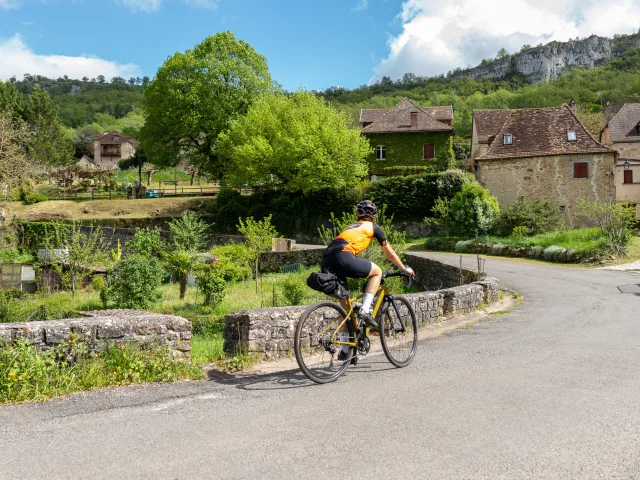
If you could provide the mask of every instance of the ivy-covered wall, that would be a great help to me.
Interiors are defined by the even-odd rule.
[[[370,174],[383,175],[389,175],[384,171],[385,167],[404,166],[423,166],[432,167],[433,171],[442,171],[456,167],[455,159],[452,148],[453,135],[446,132],[418,132],[411,133],[371,134],[367,136],[373,149],[367,160],[369,165]],[[435,159],[423,159],[423,144],[434,144]],[[376,160],[375,147],[379,145],[386,145],[386,160]]]

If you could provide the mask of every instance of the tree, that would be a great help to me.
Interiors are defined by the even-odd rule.
[[[118,168],[121,170],[127,170],[130,168],[138,168],[139,180],[141,186],[142,184],[142,170],[144,165],[148,163],[148,159],[142,146],[140,144],[136,149],[136,150],[133,156],[125,159],[120,160],[118,163]]]
[[[112,77],[111,82],[113,84],[126,84],[126,80],[122,77],[116,76],[117,77]]]
[[[509,55],[506,49],[504,48],[502,48],[497,52],[496,59],[501,59]]]
[[[236,185],[248,184],[254,186],[277,188],[293,191],[310,191],[329,187],[342,188],[367,174],[367,165],[364,159],[371,149],[367,140],[358,129],[349,128],[347,118],[323,100],[308,92],[299,91],[291,95],[276,93],[265,94],[258,98],[245,116],[234,121],[228,131],[219,136],[220,154],[229,161],[229,173],[226,179]]]
[[[85,77],[82,77],[82,81],[86,83],[87,81],[88,83],[89,79],[87,76],[83,76]]]
[[[273,241],[278,238],[278,234],[275,228],[271,223],[271,214],[260,221],[256,221],[251,217],[246,218],[244,222],[240,217],[238,226],[237,226],[239,233],[245,237],[245,245],[249,251],[250,260],[255,261],[256,293],[258,289],[259,258],[262,253],[270,252],[273,247]]]
[[[258,95],[273,88],[265,57],[259,54],[246,42],[237,40],[231,32],[223,32],[207,38],[192,50],[175,54],[164,62],[144,92],[144,107],[147,114],[145,125],[141,132],[141,140],[147,152],[161,166],[175,166],[180,158],[185,158],[211,177],[221,179],[225,170],[225,163],[220,160],[215,149],[219,133],[226,129],[230,120],[246,113],[249,106]]]
[[[131,85],[135,85],[137,80],[136,81],[136,77],[130,77],[128,81],[129,84]]]
[[[57,110],[48,92],[36,85],[26,105],[24,117],[31,131],[27,144],[29,156],[37,162],[43,165],[59,166],[67,164],[72,159],[74,150],[72,140],[66,133],[59,118]]]
[[[194,270],[197,264],[198,258],[196,252],[178,249],[170,252],[165,252],[162,256],[171,270],[178,273],[179,277],[180,293],[180,300],[184,299],[186,295],[187,279],[188,274]]]
[[[150,82],[150,78],[148,76],[144,76],[142,79],[141,83],[145,88]]]
[[[74,297],[76,290],[90,270],[90,267],[100,265],[107,261],[109,249],[101,228],[91,228],[88,233],[78,223],[61,230],[61,234],[44,240],[46,248],[51,252],[59,252],[52,258],[62,264],[63,279],[71,288]]]
[[[24,153],[23,147],[28,137],[28,129],[24,123],[14,121],[9,111],[0,111],[0,183],[5,183],[11,186],[16,186],[31,173],[32,169]]]
[[[169,226],[171,241],[175,250],[191,251],[196,253],[202,251],[206,245],[206,232],[209,227],[209,225],[198,217],[195,213],[187,211],[178,218],[171,221],[168,226]]]
[[[104,75],[98,75],[97,78],[97,82],[102,84],[105,83],[105,79]]]

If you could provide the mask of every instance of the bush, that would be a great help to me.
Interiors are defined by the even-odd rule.
[[[207,264],[200,267],[196,273],[196,284],[202,291],[204,295],[204,303],[212,308],[220,304],[225,294],[226,282],[223,277],[220,263],[216,261],[214,264]]]
[[[91,288],[93,291],[100,292],[105,288],[105,281],[103,277],[94,277],[91,282]]]
[[[481,234],[487,234],[493,227],[499,213],[499,208],[497,199],[489,194],[489,192],[478,184],[464,184],[460,192],[455,195],[451,201],[450,206],[451,215],[454,221],[454,227],[457,233],[461,235],[477,237]]]
[[[144,256],[150,256],[159,255],[163,248],[163,243],[161,237],[161,233],[160,229],[156,227],[157,228],[150,228],[136,229],[133,239],[126,243],[127,249],[134,253]]]
[[[471,173],[460,170],[447,170],[447,171],[440,173],[436,181],[438,196],[440,198],[451,200],[457,193],[461,191],[464,185],[470,185],[476,182],[475,177]]]
[[[544,247],[540,246],[535,246],[531,248],[530,255],[535,258],[541,258],[541,257],[544,253]]]
[[[243,244],[233,244],[213,248],[211,252],[221,262],[221,276],[227,283],[243,281],[252,277],[252,270],[250,266],[251,260],[251,254],[248,248]]]
[[[518,239],[522,239],[531,235],[530,229],[526,226],[516,226],[513,230],[509,236],[511,238]]]
[[[471,246],[473,245],[473,241],[469,240],[465,240],[467,241],[458,241],[455,246],[455,252],[462,253],[470,252],[471,250]]]
[[[564,218],[562,213],[557,205],[551,202],[534,199],[526,199],[520,198],[516,203],[507,206],[502,209],[497,223],[497,228],[501,235],[510,236],[516,227],[527,227],[529,236],[558,230],[564,226]]]
[[[307,288],[306,283],[302,279],[292,276],[288,276],[290,277],[285,278],[281,285],[283,295],[288,305],[300,305],[304,298]]]
[[[200,219],[195,213],[186,211],[180,218],[172,220],[169,225],[170,234],[174,249],[179,250],[198,252],[202,251],[206,245],[206,232],[209,227],[207,223]]]
[[[25,205],[30,205],[42,202],[48,201],[48,198],[44,195],[36,193],[33,193],[25,196],[23,201]]]
[[[499,243],[495,243],[491,248],[491,252],[490,254],[495,256],[499,256],[503,253],[503,249],[504,249],[506,245]]]
[[[553,246],[547,247],[544,251],[544,259],[548,261],[557,262],[561,262],[565,260],[567,249],[556,245],[551,245]]]
[[[425,248],[433,250],[438,250],[439,247],[442,242],[440,238],[436,237],[431,237],[426,240],[425,244]]]
[[[163,276],[161,265],[157,259],[134,254],[126,257],[117,263],[108,273],[106,286],[101,292],[101,298],[105,305],[110,302],[117,308],[147,309],[160,300],[161,296],[160,288]]]
[[[636,211],[635,206],[623,203],[616,203],[615,201],[603,202],[599,200],[594,202],[581,201],[578,205],[580,212],[600,227],[601,231],[605,238],[601,243],[600,248],[604,251],[614,256],[627,256],[629,245],[633,237],[632,227],[636,222]]]

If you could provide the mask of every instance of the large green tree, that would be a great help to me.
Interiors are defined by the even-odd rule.
[[[56,107],[53,103],[49,94],[37,84],[28,99],[24,112],[24,117],[32,133],[27,143],[29,156],[38,163],[44,165],[57,166],[69,163],[73,156],[74,150],[72,139],[66,133],[59,118]]]
[[[214,178],[221,178],[225,169],[216,152],[217,137],[229,124],[230,120],[246,113],[250,105],[258,95],[273,88],[266,58],[255,51],[248,43],[236,39],[232,33],[227,31],[208,37],[194,48],[183,53],[178,52],[166,60],[145,90],[144,105],[147,116],[146,123],[141,132],[141,139],[149,157],[154,163],[165,166],[173,166],[184,159],[196,166],[202,173]]]
[[[329,187],[341,188],[368,174],[365,159],[371,148],[366,138],[361,135],[359,129],[349,127],[347,117],[322,99],[308,92],[299,91],[292,94],[270,93],[260,96],[249,109],[247,115],[233,121],[229,129],[219,136],[220,153],[228,159],[229,167],[228,181],[232,184],[241,185],[246,183],[253,186],[264,186],[295,191],[311,191]]]

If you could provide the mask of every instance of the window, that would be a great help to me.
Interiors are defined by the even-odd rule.
[[[376,160],[386,160],[386,146],[382,145],[378,145],[377,147],[376,145]]]
[[[504,134],[503,137],[503,144],[506,145],[512,145],[512,134]]]
[[[568,130],[567,133],[567,139],[569,142],[573,142],[577,141],[577,137],[576,132],[575,130]]]
[[[588,178],[589,176],[589,170],[588,166],[589,166],[588,162],[577,162],[573,164],[574,172],[574,178]]]
[[[435,158],[435,152],[434,145],[432,144],[424,144],[423,147],[423,158],[426,159],[430,159]]]
[[[416,127],[417,125],[418,119],[417,117],[418,113],[416,112],[410,112],[410,114],[411,124],[410,122],[411,127]]]
[[[116,134],[113,138],[113,140],[117,141],[118,139],[119,141],[119,136],[117,135]]]
[[[633,182],[633,171],[631,170],[625,170],[624,173],[624,179],[623,183],[628,184],[632,184]]]

